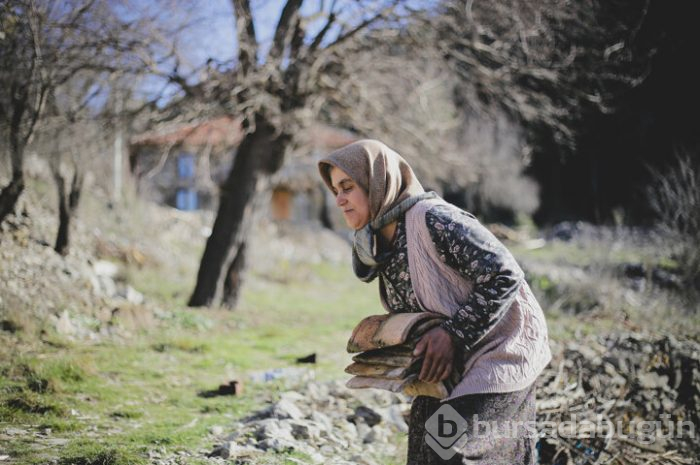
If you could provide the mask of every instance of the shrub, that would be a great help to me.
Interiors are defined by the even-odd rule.
[[[700,165],[697,160],[693,160],[688,152],[678,154],[676,163],[666,172],[652,171],[653,181],[648,191],[648,198],[652,209],[659,219],[660,225],[671,240],[686,283],[689,289],[694,292],[700,291],[700,231]]]

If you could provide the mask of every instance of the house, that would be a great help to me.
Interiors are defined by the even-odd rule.
[[[244,136],[239,121],[227,115],[219,118],[185,124],[173,124],[131,137],[129,145],[129,162],[130,170],[136,181],[137,190],[141,196],[158,203],[169,205],[182,210],[207,209],[214,208],[218,186],[222,182],[230,168],[236,148]]]
[[[218,190],[230,171],[238,147],[244,136],[240,119],[224,116],[186,124],[172,124],[130,138],[129,151],[130,168],[140,195],[152,201],[184,210],[215,209],[218,198]],[[350,132],[321,124],[314,124],[297,138],[297,148],[290,153],[283,168],[270,179],[270,191],[269,216],[276,221],[320,221],[328,227],[337,223],[327,207],[330,197],[319,178],[316,166],[316,161],[331,151],[354,141],[358,138]]]

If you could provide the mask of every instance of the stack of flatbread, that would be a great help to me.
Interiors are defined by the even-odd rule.
[[[413,351],[420,338],[429,330],[441,324],[446,319],[444,315],[429,312],[401,313],[368,316],[355,327],[347,346],[347,352],[357,354],[352,357],[353,363],[346,367],[345,371],[354,376],[346,383],[349,388],[375,388],[384,389],[394,392],[402,392],[411,396],[425,395],[441,399],[447,397],[452,389],[459,381],[459,372],[455,369],[446,380],[436,383],[427,383],[419,380],[418,376],[422,367],[423,357],[413,357]]]

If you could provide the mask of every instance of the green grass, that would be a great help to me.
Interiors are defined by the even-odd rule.
[[[639,263],[652,266],[675,269],[679,264],[669,256],[669,249],[664,250],[652,244],[640,245],[631,243],[627,244],[622,241],[611,243],[595,240],[582,241],[549,241],[543,248],[529,249],[523,244],[510,244],[509,248],[518,259],[530,260],[548,263],[582,267],[601,266],[618,266],[622,264],[630,264]]]
[[[141,456],[135,450],[123,447],[119,448],[112,447],[85,440],[78,440],[68,445],[65,450],[62,456],[58,461],[58,465],[138,465],[147,463],[147,461]]]
[[[551,339],[567,340],[573,337],[593,336],[602,332],[631,330],[660,335],[667,334],[697,340],[700,332],[700,314],[697,310],[697,304],[690,303],[680,293],[657,288],[648,277],[643,290],[632,291],[628,280],[620,275],[624,264],[641,264],[648,270],[659,268],[673,271],[678,269],[678,262],[671,257],[670,247],[622,240],[611,243],[595,240],[582,241],[553,241],[538,249],[528,250],[522,245],[510,245],[511,250],[527,271],[527,279],[546,313]],[[579,271],[578,275],[565,275],[572,271]]]
[[[318,380],[342,377],[347,358],[344,349],[349,333],[360,318],[380,311],[375,288],[358,282],[347,269],[328,265],[308,265],[302,270],[291,270],[287,284],[264,281],[254,276],[247,282],[237,311],[187,309],[182,301],[166,295],[171,309],[155,328],[140,331],[131,339],[93,344],[35,344],[24,348],[21,352],[3,351],[0,360],[0,426],[25,429],[32,434],[49,427],[52,437],[63,437],[69,441],[61,447],[42,446],[42,439],[13,441],[12,448],[0,441],[0,449],[26,463],[43,463],[51,453],[62,463],[119,465],[145,463],[149,451],[164,448],[168,454],[182,450],[194,451],[211,448],[213,444],[208,432],[213,425],[225,426],[233,420],[262,407],[287,387],[283,380],[261,384],[248,381],[250,373],[263,369],[293,366],[296,358],[316,352],[318,363],[312,367]],[[232,379],[243,380],[243,395],[206,398],[198,395]],[[303,283],[292,276],[305,276]]]

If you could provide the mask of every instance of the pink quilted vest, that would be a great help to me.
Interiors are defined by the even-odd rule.
[[[468,394],[514,392],[528,387],[552,359],[548,341],[547,328],[543,312],[527,283],[523,280],[514,301],[497,324],[466,354],[461,381],[444,401]],[[457,311],[471,291],[473,284],[440,260],[426,225],[425,214],[430,207],[445,202],[439,198],[420,201],[406,212],[406,224],[409,270],[415,294],[419,304],[423,310],[438,312],[450,317]],[[382,295],[382,304],[389,309]]]

